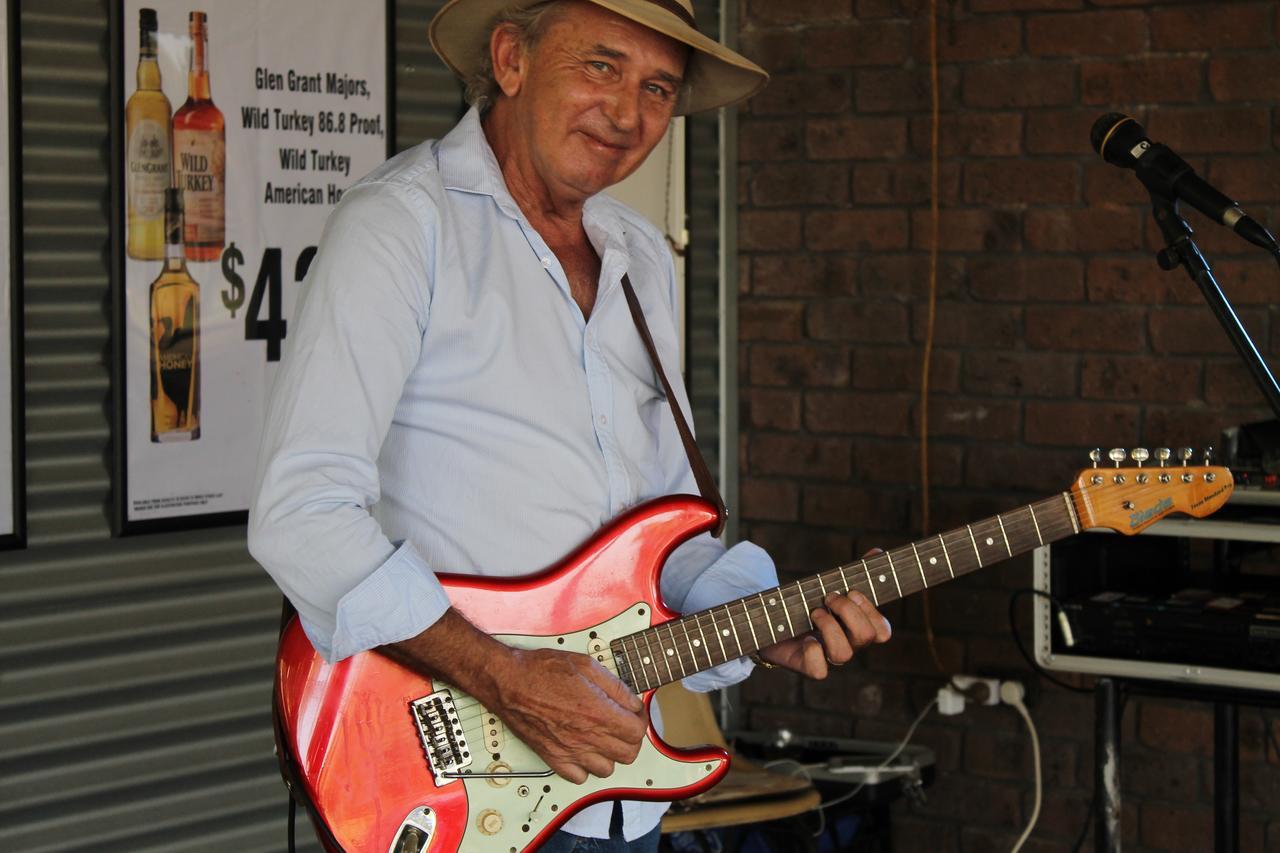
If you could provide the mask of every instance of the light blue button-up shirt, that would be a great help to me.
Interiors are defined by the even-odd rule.
[[[602,262],[597,299],[589,319],[577,307],[561,264],[512,199],[474,109],[446,137],[401,153],[346,192],[328,222],[298,304],[268,407],[249,526],[249,548],[292,601],[316,650],[330,661],[420,634],[450,605],[433,569],[501,578],[531,574],[553,564],[627,507],[660,495],[697,490],[660,386],[628,310],[619,280],[628,272],[681,407],[690,412],[678,369],[674,266],[661,235],[637,213],[602,194],[587,201],[582,223]],[[661,589],[670,607],[695,612],[777,584],[773,561],[755,545],[744,542],[727,551],[705,533],[675,550],[663,571]],[[752,664],[739,659],[685,680],[690,689],[709,690],[746,678]],[[623,832],[632,839],[654,827],[665,804],[625,803]],[[610,805],[606,803],[584,810],[564,827],[580,836],[607,837]]]

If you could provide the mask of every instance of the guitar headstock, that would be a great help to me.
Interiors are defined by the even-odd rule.
[[[1206,449],[1203,465],[1189,465],[1193,452],[1190,448],[1180,448],[1176,455],[1166,447],[1155,450],[1154,464],[1146,464],[1153,455],[1143,447],[1127,452],[1117,447],[1106,455],[1112,466],[1106,466],[1100,449],[1090,452],[1095,466],[1081,471],[1071,490],[1072,497],[1082,529],[1105,528],[1124,534],[1136,534],[1170,513],[1179,512],[1199,518],[1212,514],[1226,502],[1234,488],[1233,476],[1226,467],[1208,465],[1212,449]],[[1125,461],[1137,464],[1120,467]]]

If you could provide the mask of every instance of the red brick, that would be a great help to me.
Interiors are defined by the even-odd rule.
[[[1202,795],[1199,780],[1199,762],[1195,757],[1180,755],[1151,754],[1145,751],[1134,750],[1131,754],[1124,755],[1121,770],[1125,796],[1135,794],[1142,798],[1184,803],[1196,802]]]
[[[1227,361],[1211,361],[1205,364],[1205,388],[1204,401],[1212,405],[1227,405],[1248,406],[1257,405],[1265,400],[1247,368],[1236,358]]]
[[[1145,802],[1140,805],[1140,833],[1144,846],[1174,853],[1200,853],[1212,849],[1214,842],[1213,813],[1211,808],[1168,804],[1156,802]]]
[[[880,490],[871,490],[848,486],[806,484],[802,494],[802,517],[808,525],[850,527],[861,530],[899,530],[905,525],[908,515],[906,493],[896,494]]]
[[[1079,451],[993,444],[983,445],[975,443],[968,452],[965,476],[966,486],[1024,492],[1031,491],[1046,494],[1062,490],[1074,464],[1078,467],[1080,456]],[[1002,608],[995,614],[988,614],[987,618],[995,625],[1008,626],[1004,612]],[[997,594],[1007,602],[1008,590],[1000,589]]]
[[[873,347],[856,347],[854,353],[852,386],[858,389],[896,391],[918,390],[920,386],[923,352],[921,347],[895,347],[878,345]],[[931,354],[930,387],[934,393],[951,393],[957,391],[960,359],[958,352],[936,349]]]
[[[1070,355],[1016,351],[979,352],[965,353],[962,386],[969,393],[996,396],[1069,398],[1075,395],[1077,387],[1077,357]]]
[[[1149,209],[1150,201],[1150,194],[1132,171],[1118,168],[1101,160],[1090,160],[1085,168],[1085,179],[1084,200],[1088,205],[1103,206],[1134,205]]]
[[[1136,436],[1140,409],[1137,405],[1130,406],[1109,404],[1066,402],[1030,402],[1026,404],[1025,440],[1032,445],[1050,445],[1074,448],[1093,446],[1129,446]]]
[[[929,203],[931,192],[931,168],[928,162],[904,162],[876,163],[857,163],[854,167],[852,186],[854,202],[858,204],[881,204],[912,205]],[[939,205],[955,204],[959,199],[961,166],[954,163],[944,163],[940,165],[939,186]]]
[[[1088,299],[1092,302],[1113,302],[1146,305],[1163,305],[1181,303],[1199,303],[1202,298],[1194,283],[1178,271],[1163,271],[1152,257],[1126,258],[1093,258],[1089,260],[1086,275]]]
[[[899,302],[870,301],[864,299],[851,302],[834,302],[810,303],[807,314],[807,330],[810,337],[817,340],[845,341],[860,343],[906,343],[908,339],[908,315],[906,305]]]
[[[1084,283],[1083,266],[1079,259],[1055,257],[1051,258],[1022,255],[1011,257],[977,257],[969,263],[969,291],[975,299],[986,301],[1018,302],[1033,301],[1053,301],[1057,302],[1079,300],[1084,296]]]
[[[799,485],[789,481],[774,479],[764,480],[751,477],[745,477],[741,479],[739,491],[740,512],[744,518],[770,521],[789,522],[799,520]]]
[[[1016,439],[1021,434],[1021,405],[1017,402],[980,398],[937,397],[931,400],[929,407],[929,427],[931,437],[959,437],[982,440],[1008,441]]]
[[[768,524],[754,524],[751,530],[751,540],[757,543],[771,555],[781,573],[794,572],[808,573],[838,565],[849,560],[853,551],[853,538],[849,533],[814,529],[799,529],[794,525]]]
[[[1138,718],[1138,738],[1145,745],[1164,752],[1212,755],[1213,724],[1211,711],[1203,706],[1184,705],[1152,700],[1140,703]]]
[[[899,485],[917,483],[919,479],[919,443],[912,441],[867,440],[855,442],[853,477],[859,482]],[[964,448],[958,443],[929,442],[929,469],[931,485],[935,487],[959,486],[963,480]]]
[[[1201,389],[1201,371],[1198,364],[1171,364],[1168,359],[1143,356],[1085,356],[1082,361],[1081,393],[1084,398],[1129,401],[1178,401],[1199,398]]]
[[[847,385],[849,374],[849,355],[842,347],[810,345],[763,344],[752,346],[750,356],[751,381],[757,385],[823,387]]]
[[[1081,181],[1079,165],[1074,162],[1020,160],[1005,162],[985,162],[967,163],[964,167],[964,201],[973,204],[1046,204],[1063,205],[1079,201]]]
[[[773,74],[797,71],[804,65],[804,47],[801,32],[791,29],[753,29],[743,31],[738,47],[742,54]]]
[[[914,395],[898,393],[816,391],[806,394],[804,402],[804,426],[811,431],[821,433],[837,433],[859,435],[880,435],[898,437],[913,434],[911,411]]]
[[[811,120],[806,126],[806,152],[811,159],[888,159],[902,156],[906,150],[907,123],[905,118],[862,118],[845,117],[836,119]]]
[[[1021,806],[1020,785],[979,780],[959,774],[950,774],[945,776],[940,775],[929,789],[927,804],[917,809],[920,814],[945,817],[963,821],[967,826],[980,825],[1003,827],[1016,827],[1024,822]],[[966,845],[965,850],[973,849]]]
[[[1030,306],[1025,310],[1026,344],[1033,349],[1060,350],[1071,352],[1133,352],[1145,349],[1146,341],[1143,311],[1127,307],[1075,306]]]
[[[749,101],[752,115],[789,115],[807,113],[832,113],[844,111],[849,107],[849,88],[847,79],[844,75],[827,73],[791,73],[774,76],[766,87]]]
[[[954,302],[939,302],[935,313],[934,336],[935,346],[961,346],[1007,348],[1015,345],[1022,339],[1022,307]],[[923,342],[927,329],[927,307],[918,303],[913,306],[913,340]]]
[[[1216,2],[1195,6],[1176,8],[1159,8],[1151,10],[1151,45],[1154,50],[1170,51],[1193,50],[1218,51],[1239,48],[1267,47],[1273,44],[1273,36],[1269,30],[1272,3],[1232,3]]]
[[[1093,152],[1090,143],[1090,131],[1098,116],[1096,109],[1084,111],[1067,111],[1055,110],[1030,112],[1027,117],[1027,152],[1034,154],[1065,154],[1077,156],[1087,156]]]
[[[1152,351],[1158,353],[1181,354],[1223,354],[1235,351],[1227,335],[1211,312],[1204,307],[1167,307],[1151,311],[1149,318]],[[1238,311],[1239,318],[1246,329],[1258,331],[1265,328],[1263,315],[1256,309]]]
[[[1212,159],[1204,176],[1217,188],[1239,203],[1273,203],[1276,199],[1275,187],[1280,186],[1280,158],[1273,156],[1265,157],[1224,157]]]
[[[928,0],[856,0],[855,12],[858,19],[873,18],[909,18],[924,11],[928,8]]]
[[[800,430],[801,420],[801,394],[797,390],[749,389],[744,392],[743,397],[747,411],[745,420],[752,429],[773,429],[795,431]]]
[[[830,212],[816,212],[808,214],[805,220],[805,243],[809,249],[817,251],[880,251],[906,248],[908,244],[907,217],[905,211],[872,208]]]
[[[1138,439],[1147,446],[1190,446],[1194,448],[1202,448],[1206,445],[1218,446],[1221,432],[1225,427],[1273,416],[1271,412],[1258,407],[1229,409],[1184,403],[1167,407],[1147,406],[1142,434]]]
[[[842,20],[848,18],[852,10],[851,0],[791,0],[785,3],[779,3],[774,0],[748,0],[747,9],[747,19],[758,25],[781,24],[792,24]]]
[[[860,69],[855,74],[855,102],[858,112],[913,112],[929,110],[931,106],[931,78],[927,67],[887,69]],[[939,69],[939,94],[941,106],[945,109],[956,104],[960,78],[958,69],[952,65]]]
[[[908,255],[880,254],[867,255],[861,263],[860,282],[862,293],[868,296],[899,299],[907,301],[927,298],[929,289],[929,263],[927,255],[917,253]],[[948,298],[956,296],[964,290],[965,260],[954,256],[943,256],[938,259],[937,290],[939,298]]]
[[[842,165],[801,163],[792,164],[765,165],[754,168],[751,183],[751,198],[756,205],[764,207],[785,205],[792,206],[801,205],[808,206],[843,205],[849,201],[849,177],[847,167]]]
[[[817,438],[766,433],[753,436],[750,442],[750,471],[756,475],[771,475],[844,480],[849,477],[852,464],[852,446],[846,438]]]
[[[1235,101],[1253,101],[1274,102],[1276,93],[1275,81],[1280,74],[1280,59],[1273,55],[1251,56],[1234,56],[1229,59],[1210,59],[1208,76],[1210,90],[1215,100],[1224,102]]]
[[[1148,41],[1147,13],[1136,11],[1093,11],[1081,13],[1030,16],[1027,21],[1027,45],[1029,54],[1044,56],[1067,56],[1130,55],[1144,52]]]
[[[1057,63],[1023,62],[1008,62],[986,65],[980,64],[965,69],[963,87],[963,103],[970,107],[1002,109],[1021,107],[1052,106],[1072,104],[1076,101],[1076,74],[1074,66]]]
[[[976,209],[948,210],[940,210],[939,223],[940,227],[938,243],[940,251],[993,252],[1015,250],[1021,247],[1021,216],[1016,212],[1004,210],[980,210]],[[930,245],[930,212],[926,210],[912,210],[912,246],[918,249],[928,249]]]
[[[899,65],[907,58],[909,25],[906,21],[872,21],[860,17],[856,20],[837,27],[811,31],[805,34],[805,59],[812,67],[839,67],[873,65]]]
[[[987,61],[1018,56],[1022,51],[1022,23],[1018,16],[987,16],[960,18],[940,14],[937,26],[937,38],[938,58],[940,63]],[[930,31],[928,15],[916,19],[913,34],[915,60],[927,64],[930,57]]]
[[[739,248],[744,251],[759,251],[797,249],[801,248],[801,214],[794,212],[743,211],[739,217]]]
[[[1081,65],[1081,98],[1083,103],[1108,105],[1197,101],[1200,97],[1201,89],[1202,60],[1194,57],[1150,57],[1119,62],[1089,62]]]
[[[743,341],[799,341],[803,336],[803,319],[805,307],[803,302],[785,301],[742,300],[739,306],[739,339]]]
[[[1022,130],[1023,118],[1020,113],[963,113],[940,116],[939,133],[939,154],[943,157],[976,155],[981,156],[1016,156],[1022,152]],[[923,156],[930,154],[932,122],[929,116],[913,119],[911,126],[912,149]]]
[[[852,258],[805,254],[767,255],[752,258],[751,270],[753,293],[767,295],[828,297],[854,294],[857,290],[857,265]]]
[[[1083,6],[1083,0],[971,0],[969,5],[972,11],[979,13],[983,12],[1059,10],[1066,9],[1076,9]]]
[[[1112,209],[1101,207],[1091,207],[1082,209],[1052,210],[1030,210],[1026,212],[1024,224],[1027,247],[1034,250],[1058,252],[1085,252],[1137,250],[1143,246],[1142,213],[1136,210]]]
[[[1268,109],[1264,107],[1197,107],[1193,108],[1166,108],[1152,111],[1146,126],[1151,138],[1167,144],[1183,155],[1195,153],[1224,154],[1230,152],[1252,152],[1268,150],[1270,146],[1271,125]]]
[[[740,161],[775,160],[797,159],[803,156],[802,128],[793,120],[766,120],[744,115],[739,125],[738,152]]]

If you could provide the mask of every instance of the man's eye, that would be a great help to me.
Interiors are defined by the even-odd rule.
[[[592,69],[603,73],[610,71],[611,67],[607,62],[596,60],[588,63]]]
[[[665,99],[673,97],[674,93],[667,88],[657,84],[649,84],[648,89],[650,93]]]

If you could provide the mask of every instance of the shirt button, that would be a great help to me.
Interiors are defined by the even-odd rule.
[[[607,425],[608,421],[607,416],[603,415],[599,415],[599,421],[601,425]]]
[[[541,263],[544,269],[550,269],[552,265],[552,258],[548,257],[541,258]]]

